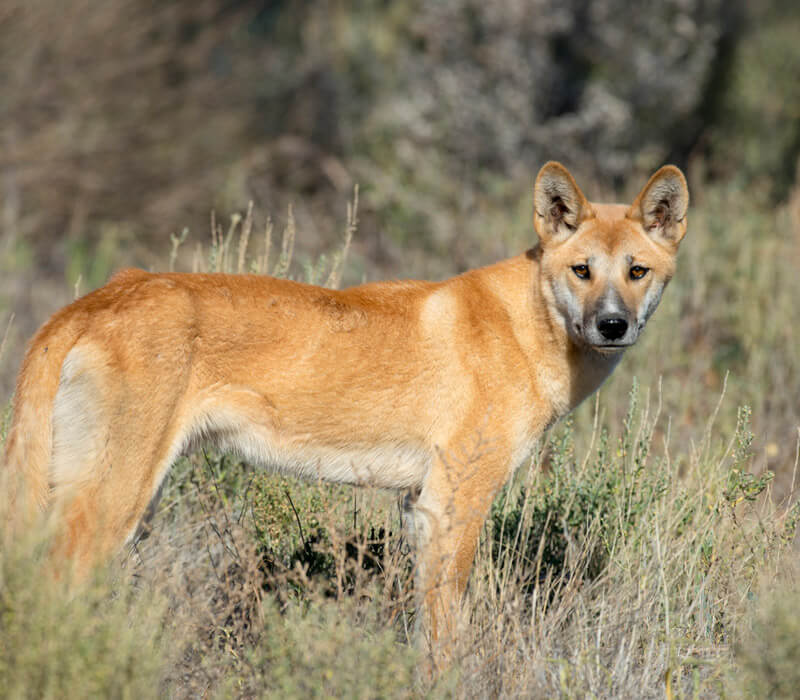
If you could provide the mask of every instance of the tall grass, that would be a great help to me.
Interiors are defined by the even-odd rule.
[[[409,553],[400,534],[400,517],[391,496],[267,476],[229,458],[204,453],[183,461],[172,473],[150,535],[128,556],[124,576],[73,597],[30,573],[34,565],[27,549],[3,555],[5,593],[22,625],[4,627],[4,673],[15,688],[31,681],[11,651],[26,649],[33,660],[52,649],[56,674],[64,663],[75,671],[58,676],[66,689],[87,689],[85,669],[72,655],[100,666],[87,677],[125,683],[125,669],[142,663],[141,680],[175,696],[392,697],[426,694],[465,697],[699,697],[730,694],[768,682],[773,666],[787,665],[788,633],[758,633],[776,613],[770,601],[799,515],[797,506],[776,506],[768,496],[769,477],[751,475],[749,412],[741,408],[738,428],[721,436],[712,420],[698,433],[694,450],[672,456],[653,445],[657,426],[666,419],[632,387],[627,420],[615,431],[596,425],[590,449],[578,450],[569,422],[542,442],[529,464],[499,496],[483,534],[467,597],[454,668],[431,687],[413,671],[420,654],[413,645],[413,613]],[[116,644],[108,654],[108,635],[123,622],[132,642]],[[773,665],[754,650],[771,644]],[[152,638],[171,651],[160,657]]]
[[[583,453],[575,451],[571,424],[556,433],[533,460],[532,468],[496,502],[491,525],[487,531],[470,595],[475,629],[483,628],[484,638],[477,635],[464,648],[467,666],[488,695],[514,696],[520,692],[545,697],[663,697],[666,691],[680,697],[724,693],[733,664],[731,645],[747,627],[750,602],[759,593],[758,581],[765,571],[777,571],[794,532],[798,507],[778,508],[766,497],[770,478],[750,474],[748,410],[741,409],[738,429],[723,442],[716,437],[713,422],[698,437],[694,450],[677,456],[654,450],[653,438],[660,419],[646,405],[637,409],[638,392],[634,383],[627,417],[616,437],[597,427],[592,447]]]

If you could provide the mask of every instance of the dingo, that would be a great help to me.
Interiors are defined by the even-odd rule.
[[[479,533],[493,498],[545,429],[597,389],[639,336],[674,271],[677,248],[686,231],[688,192],[684,175],[673,165],[656,171],[631,206],[589,203],[563,165],[551,161],[540,170],[534,186],[534,223],[540,242],[529,253],[440,282],[399,281],[371,283],[340,291],[261,276],[213,274],[152,274],[137,270],[123,270],[106,285],[57,312],[35,335],[21,367],[5,457],[5,471],[16,512],[55,507],[59,535],[56,550],[84,570],[121,547],[132,535],[174,459],[191,444],[206,439],[253,462],[309,478],[410,490],[409,509],[418,546],[418,581],[428,632],[434,640],[452,631],[454,613],[467,581]]]

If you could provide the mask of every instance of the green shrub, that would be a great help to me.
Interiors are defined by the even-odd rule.
[[[28,698],[60,700],[64,698],[146,698],[160,695],[167,670],[174,661],[171,649],[177,638],[169,622],[169,612],[162,596],[132,587],[126,579],[115,584],[102,574],[86,585],[72,587],[54,578],[41,553],[45,545],[41,538],[29,537],[12,544],[6,542],[0,554],[0,686],[3,698]]]
[[[796,698],[800,687],[800,617],[797,612],[800,607],[800,595],[795,582],[782,582],[772,590],[765,589],[754,603],[754,611],[752,626],[742,637],[736,645],[736,657],[740,670],[730,684],[736,696],[769,699],[783,699]]]
[[[239,670],[227,679],[222,694],[230,697],[253,696],[271,698],[415,698],[415,674],[417,654],[413,648],[397,641],[393,630],[372,612],[343,601],[317,601],[312,607],[293,605],[282,613],[272,604],[265,605],[262,635],[259,644],[247,650]]]
[[[770,472],[754,472],[749,408],[740,408],[738,426],[728,441],[718,441],[713,420],[691,448],[671,457],[668,444],[656,451],[654,437],[663,437],[663,419],[641,402],[635,382],[627,415],[616,438],[597,421],[589,449],[576,449],[571,422],[556,430],[534,456],[529,472],[520,474],[495,503],[471,582],[468,607],[472,630],[459,648],[465,682],[491,696],[513,696],[519,693],[545,697],[680,697],[723,693],[737,665],[729,647],[746,633],[752,611],[749,598],[766,594],[763,572],[780,570],[794,536],[798,507],[776,507],[769,498]]]

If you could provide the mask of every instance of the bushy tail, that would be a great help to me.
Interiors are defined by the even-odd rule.
[[[0,485],[7,498],[8,519],[12,525],[26,522],[47,506],[49,499],[49,466],[52,450],[52,422],[54,401],[58,390],[62,363],[80,335],[77,326],[65,308],[41,328],[31,342],[20,370],[14,400],[14,414],[6,442],[0,475]]]

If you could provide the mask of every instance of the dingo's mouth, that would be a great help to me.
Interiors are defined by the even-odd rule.
[[[592,349],[598,352],[612,353],[619,352],[628,348],[634,344],[632,343],[626,343],[622,344],[601,344],[591,345]]]

